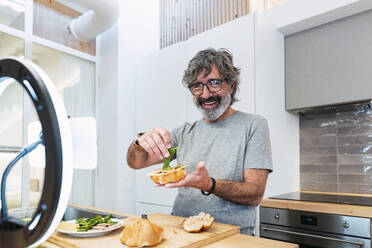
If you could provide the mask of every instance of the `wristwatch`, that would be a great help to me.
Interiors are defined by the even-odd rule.
[[[210,178],[212,181],[212,185],[210,189],[206,192],[201,190],[201,193],[206,196],[207,196],[211,194],[215,191],[216,181],[213,177],[210,177]]]

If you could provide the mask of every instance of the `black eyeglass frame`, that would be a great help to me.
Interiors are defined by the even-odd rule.
[[[217,93],[217,92],[221,91],[224,80],[225,81],[229,84],[231,83],[225,78],[222,79],[210,79],[207,83],[197,82],[193,83],[188,87],[192,95],[197,96],[198,96],[202,95],[204,91],[204,87],[206,87],[209,91],[209,92],[213,93]],[[220,89],[216,90],[211,90],[209,86],[208,85],[213,81],[219,81],[220,83]],[[192,87],[197,84],[202,86],[202,89],[200,94],[194,94],[192,91]]]

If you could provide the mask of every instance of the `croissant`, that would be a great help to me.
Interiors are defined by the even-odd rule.
[[[188,218],[183,220],[182,224],[185,231],[190,232],[198,232],[207,230],[213,225],[214,221],[214,217],[213,217],[209,214],[207,214],[203,212],[202,212],[198,214],[200,215],[192,216],[188,217]]]
[[[164,236],[163,228],[151,222],[147,219],[141,219],[131,226],[125,227],[120,236],[120,242],[130,247],[135,247],[154,246],[161,242]]]

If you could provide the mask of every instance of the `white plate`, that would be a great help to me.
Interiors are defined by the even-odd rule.
[[[56,230],[61,233],[67,234],[74,237],[92,237],[104,235],[117,229],[122,227],[124,223],[123,222],[123,221],[113,218],[111,218],[111,220],[117,222],[116,224],[109,227],[105,230],[96,230],[92,229],[85,232],[71,231],[62,230],[57,227],[57,229]],[[67,221],[64,222],[68,223],[71,223],[76,224],[76,220],[71,220]]]

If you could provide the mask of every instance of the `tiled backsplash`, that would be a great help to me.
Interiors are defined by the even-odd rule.
[[[336,111],[332,113],[311,114],[300,117],[300,184],[301,190],[308,190],[334,192],[365,193],[372,194],[372,109],[367,107],[361,107],[352,111]]]

